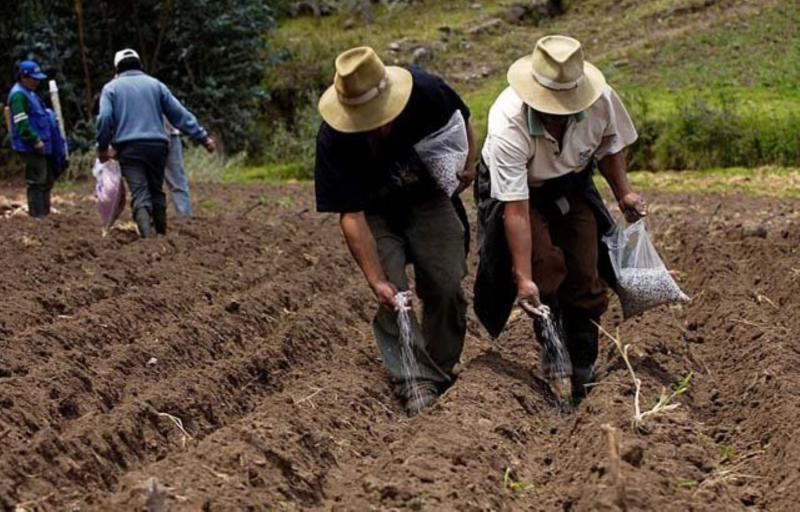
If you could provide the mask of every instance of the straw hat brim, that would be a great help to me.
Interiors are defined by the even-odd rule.
[[[348,133],[354,133],[370,131],[380,127],[392,121],[402,113],[410,98],[413,87],[413,76],[407,69],[395,66],[386,66],[389,86],[375,98],[361,105],[353,106],[343,104],[339,100],[337,92],[334,86],[329,87],[321,96],[318,107],[320,114],[324,121],[337,131]]]
[[[588,62],[584,62],[584,77],[576,88],[570,90],[560,91],[546,88],[537,82],[532,73],[532,56],[529,55],[520,59],[513,63],[508,72],[507,79],[511,87],[527,105],[540,112],[557,115],[570,115],[586,110],[600,98],[606,85],[606,81],[601,71]]]

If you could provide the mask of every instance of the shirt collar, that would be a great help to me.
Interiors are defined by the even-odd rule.
[[[545,128],[540,118],[534,109],[530,107],[527,108],[528,116],[528,124],[529,134],[534,137],[538,137],[545,136]],[[587,116],[586,111],[581,111],[571,116],[576,122],[582,122]]]
[[[128,70],[118,74],[119,77],[130,76],[145,74],[143,70],[134,69],[132,70]]]

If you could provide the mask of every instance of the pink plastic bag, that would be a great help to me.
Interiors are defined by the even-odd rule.
[[[110,229],[124,208],[126,197],[125,187],[123,183],[119,163],[115,160],[111,159],[103,163],[96,159],[92,174],[96,177],[96,186],[95,190],[98,210],[104,230]]]

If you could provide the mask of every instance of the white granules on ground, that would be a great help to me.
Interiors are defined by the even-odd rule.
[[[419,386],[417,384],[417,376],[421,374],[413,347],[414,341],[410,314],[412,310],[411,302],[412,294],[410,291],[398,292],[394,297],[397,305],[397,322],[400,334],[401,348],[401,370],[405,379],[404,385],[409,391],[407,399],[419,402],[420,396]]]
[[[536,320],[541,325],[541,338],[542,350],[541,367],[545,378],[558,377],[570,377],[572,374],[572,366],[570,357],[567,349],[564,343],[564,333],[560,319],[556,319],[548,311],[548,314],[543,315]]]

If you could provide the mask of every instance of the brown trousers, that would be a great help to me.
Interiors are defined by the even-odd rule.
[[[542,297],[556,297],[562,307],[578,308],[595,317],[599,317],[607,309],[608,301],[605,285],[599,276],[598,267],[598,235],[595,215],[585,198],[576,193],[569,200],[569,211],[563,215],[556,213],[546,213],[532,207],[530,212],[532,235],[532,268],[534,280],[539,288]]]
[[[553,308],[560,319],[572,367],[586,371],[592,367],[597,357],[598,349],[597,327],[591,322],[597,321],[607,308],[608,302],[606,287],[598,272],[598,230],[595,214],[583,194],[573,194],[569,199],[569,209],[564,215],[555,209],[544,211],[536,207],[536,201],[532,199],[530,213],[532,233],[532,268],[534,280],[539,288],[543,302]],[[546,375],[551,365],[545,353],[541,361]],[[541,334],[537,329],[537,337],[543,342]]]

